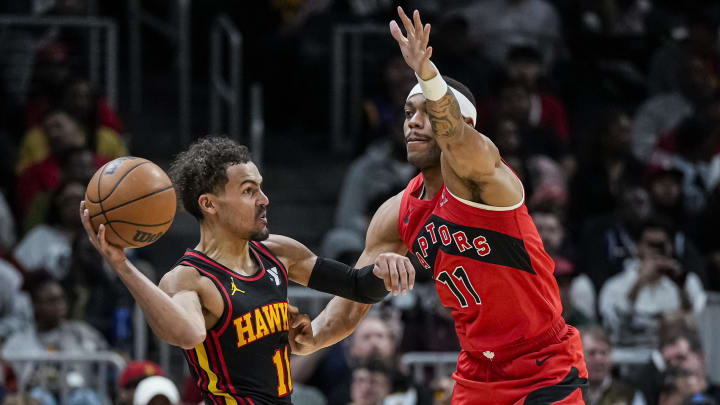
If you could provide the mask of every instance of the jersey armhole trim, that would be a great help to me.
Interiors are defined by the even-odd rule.
[[[479,203],[461,198],[453,194],[446,185],[445,187],[447,191],[453,198],[462,203],[471,207],[477,208],[490,211],[511,211],[516,209],[520,207],[524,203],[525,197],[525,191],[523,186],[523,196],[519,202],[511,206],[500,207]]]

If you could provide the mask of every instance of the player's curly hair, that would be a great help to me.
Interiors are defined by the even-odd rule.
[[[196,141],[185,151],[179,153],[171,164],[169,173],[184,209],[195,217],[198,221],[202,221],[203,216],[198,203],[199,196],[206,193],[219,193],[223,191],[228,179],[226,170],[229,166],[246,163],[251,161],[250,153],[247,147],[225,137],[217,136],[207,136]]]

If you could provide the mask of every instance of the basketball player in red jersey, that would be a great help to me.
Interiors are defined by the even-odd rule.
[[[476,113],[472,95],[465,86],[449,78],[445,80],[431,62],[432,48],[428,48],[430,25],[424,27],[416,10],[411,21],[399,7],[398,13],[406,32],[405,37],[395,20],[390,23],[391,34],[398,44],[405,60],[418,76],[418,85],[412,89],[406,100],[404,130],[409,161],[422,171],[404,191],[385,202],[371,220],[361,261],[366,262],[381,252],[411,253],[425,270],[432,272],[441,302],[451,309],[462,350],[458,359],[452,404],[583,404],[582,391],[587,385],[587,374],[578,330],[565,324],[557,285],[553,275],[554,264],[544,249],[537,231],[524,203],[524,191],[520,180],[501,158],[495,144],[473,128]],[[330,322],[330,311],[341,307],[358,308],[362,305],[336,300],[312,322],[319,341],[323,340],[324,325]]]
[[[266,210],[269,200],[262,190],[262,177],[250,158],[247,148],[226,138],[210,137],[197,141],[175,159],[171,168],[171,176],[184,206],[200,222],[200,241],[194,249],[188,249],[173,268],[163,276],[157,287],[126,259],[123,249],[110,245],[105,238],[105,227],[101,224],[97,235],[92,228],[83,202],[80,207],[82,222],[91,241],[117,273],[142,309],[152,330],[161,340],[184,349],[187,362],[207,405],[258,405],[291,404],[292,380],[288,363],[290,352],[304,353],[308,348],[293,338],[313,334],[309,319],[294,312],[287,302],[288,280],[366,304],[378,302],[391,290],[396,294],[412,287],[415,271],[406,257],[391,253],[378,255],[372,263],[360,269],[353,269],[341,263],[318,257],[300,243],[288,237],[269,234]],[[334,312],[337,319],[329,333],[335,338],[321,342],[325,345],[334,343],[351,332],[355,325],[344,320],[345,314]],[[319,343],[310,338],[316,350]]]

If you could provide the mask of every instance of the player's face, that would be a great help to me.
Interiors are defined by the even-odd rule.
[[[262,177],[253,162],[233,165],[227,169],[228,181],[224,192],[216,197],[219,218],[222,223],[232,227],[232,232],[244,239],[253,240],[266,240],[269,234],[266,210],[269,200],[261,189]]]
[[[441,150],[436,141],[425,107],[425,97],[420,93],[409,98],[406,103],[404,109],[405,118],[403,126],[407,152],[407,160],[420,170],[439,166],[440,162]]]

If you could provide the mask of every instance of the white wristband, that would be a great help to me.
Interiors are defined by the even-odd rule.
[[[447,84],[440,74],[437,68],[433,65],[432,65],[436,72],[435,76],[428,80],[423,80],[416,74],[416,76],[422,90],[424,96],[429,100],[434,101],[438,100],[447,94],[448,88]]]

